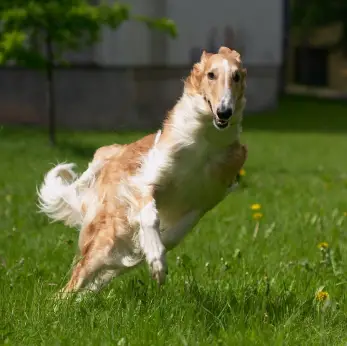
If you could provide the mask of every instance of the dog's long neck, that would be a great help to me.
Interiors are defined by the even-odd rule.
[[[243,108],[237,112],[242,112],[234,115],[237,121],[232,123],[228,128],[222,131],[218,131],[213,125],[213,116],[211,113],[209,108],[201,95],[190,95],[185,92],[170,113],[163,126],[163,136],[170,142],[177,147],[186,147],[203,142],[212,147],[220,148],[228,146],[236,140],[238,140],[241,132],[241,124]]]

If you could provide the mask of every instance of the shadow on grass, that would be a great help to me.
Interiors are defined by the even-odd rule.
[[[94,146],[86,143],[80,144],[75,141],[76,142],[70,141],[63,141],[59,143],[58,148],[66,154],[80,157],[80,158],[89,160],[91,161],[95,152],[98,148],[97,146]]]
[[[258,131],[281,132],[295,132],[322,133],[343,133],[347,132],[347,101],[328,100],[309,97],[293,96],[285,96],[279,101],[279,106],[276,110],[246,115],[244,121],[244,128],[246,132]]]
[[[293,96],[285,96],[280,100],[278,108],[272,111],[266,111],[258,113],[247,114],[244,119],[244,128],[245,132],[263,131],[270,132],[297,133],[347,133],[347,101],[328,100],[309,97]],[[148,133],[154,131],[134,132],[113,132],[77,131],[59,130],[57,133],[57,144],[56,149],[65,153],[75,155],[84,159],[91,159],[96,149],[104,145],[115,143],[125,144],[135,140]],[[0,141],[7,140],[15,143],[22,142],[26,145],[48,145],[48,137],[47,130],[36,126],[26,126],[0,125]]]
[[[240,331],[250,329],[256,320],[262,324],[275,326],[291,320],[294,315],[298,318],[313,309],[310,302],[300,302],[297,296],[292,292],[270,292],[266,294],[260,291],[257,283],[246,288],[241,295],[236,293],[232,288],[223,289],[210,287],[209,289],[200,285],[193,277],[176,286],[177,299],[173,306],[164,292],[158,292],[153,288],[154,284],[144,283],[135,278],[131,278],[121,290],[117,289],[117,295],[122,297],[121,303],[122,309],[135,305],[140,301],[142,314],[147,315],[154,306],[158,313],[163,319],[168,313],[168,305],[173,309],[172,314],[178,314],[177,318],[183,318],[200,322],[207,337],[212,335],[217,336],[232,326]],[[96,297],[96,306],[100,306],[100,297]]]
[[[265,294],[259,291],[256,284],[252,287],[250,286],[245,289],[241,297],[237,297],[232,289],[222,292],[206,290],[204,287],[200,287],[195,283],[186,291],[190,297],[190,301],[194,303],[194,311],[196,319],[202,321],[205,325],[205,330],[210,334],[218,335],[221,330],[226,330],[230,325],[236,323],[232,319],[237,316],[238,329],[249,329],[254,324],[254,320],[258,320],[262,323],[269,323],[273,325],[278,325],[288,318],[288,310],[297,310],[300,305],[299,301],[294,294],[280,295],[273,293]],[[301,313],[306,309],[311,307],[301,304]]]
[[[99,133],[80,132],[77,137],[73,138],[69,138],[68,134],[65,133],[61,138],[57,147],[57,148],[65,153],[74,155],[85,159],[92,160],[93,156],[95,152],[98,148],[116,143],[119,144],[126,144],[144,136],[147,133],[131,132],[119,132],[114,134],[110,133],[98,132]]]
[[[148,133],[149,132],[126,132],[122,131],[111,133],[113,132],[93,131],[76,131],[59,129],[56,134],[56,145],[52,147],[49,143],[48,134],[47,130],[41,127],[30,125],[0,125],[0,144],[3,140],[9,146],[29,147],[35,150],[34,148],[38,148],[47,147],[51,150],[65,155],[78,157],[82,159],[91,160],[96,150],[102,146],[109,145],[116,143],[121,144],[125,144],[134,141]]]

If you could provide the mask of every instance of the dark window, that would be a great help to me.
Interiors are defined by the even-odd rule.
[[[298,47],[295,51],[295,74],[294,78],[296,84],[299,84],[311,86],[319,86],[323,87],[328,85],[328,49],[322,48]]]

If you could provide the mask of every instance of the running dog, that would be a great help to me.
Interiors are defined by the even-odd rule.
[[[145,259],[154,279],[160,284],[164,283],[167,275],[166,252],[175,247],[203,216],[227,196],[236,187],[236,178],[247,157],[247,148],[240,144],[241,125],[245,103],[246,71],[243,67],[240,54],[226,47],[221,47],[217,54],[203,52],[200,61],[194,65],[189,76],[185,79],[183,94],[164,120],[162,128],[155,134],[150,134],[130,144],[105,146],[97,150],[87,170],[78,178],[73,170],[73,164],[60,164],[48,172],[38,192],[40,209],[54,221],[63,221],[67,226],[79,227],[79,258],[73,269],[71,278],[63,290],[64,294],[84,290],[98,291],[114,277],[137,265]]]

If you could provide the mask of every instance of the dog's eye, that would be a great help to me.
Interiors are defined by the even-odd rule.
[[[213,72],[209,72],[207,75],[210,80],[214,80],[215,78],[215,74]]]
[[[239,82],[240,80],[240,75],[237,71],[233,76],[233,81],[235,82]]]

